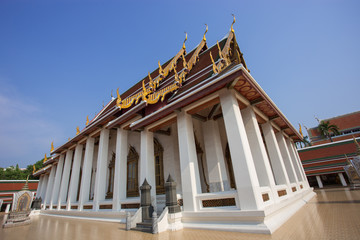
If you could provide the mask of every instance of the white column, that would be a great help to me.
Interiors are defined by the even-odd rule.
[[[227,177],[224,156],[222,148],[219,130],[217,122],[213,120],[209,120],[202,124],[206,157],[207,166],[209,181],[210,192],[217,192],[227,190],[230,188]]]
[[[154,146],[153,133],[145,129],[141,131],[140,154],[140,179],[139,183],[141,187],[145,179],[145,177],[147,181],[151,187],[151,201],[154,208],[155,210],[157,205],[156,202],[156,184],[155,175],[154,152]]]
[[[195,143],[193,126],[192,117],[185,112],[179,112],[177,118],[178,135],[179,145],[179,150],[181,174],[181,178],[183,199],[183,207],[184,211],[197,211],[198,207],[195,197],[197,194],[201,193],[201,189],[198,164]]]
[[[243,117],[243,119],[245,128],[254,162],[260,186],[270,186],[274,187],[275,185],[274,177],[271,168],[270,164],[263,141],[258,123],[254,112],[251,106],[250,106],[240,111]]]
[[[343,175],[343,173],[338,173],[338,175],[342,184],[342,186],[347,186],[347,184]]]
[[[121,128],[117,128],[116,151],[115,167],[114,180],[113,203],[113,210],[118,211],[121,209],[120,201],[126,199],[126,194],[127,172],[127,155],[128,145],[127,140],[128,134],[127,130]]]
[[[43,176],[42,174],[39,178],[38,187],[37,186],[36,198],[39,198],[41,194],[41,189],[43,182]]]
[[[91,180],[91,176],[93,161],[94,149],[94,145],[95,139],[89,136],[86,142],[85,153],[83,167],[81,184],[79,198],[79,205],[78,209],[83,211],[83,207],[84,203],[89,201],[90,184]]]
[[[243,210],[254,210],[261,209],[263,204],[258,178],[256,172],[254,163],[249,144],[245,128],[238,103],[233,90],[225,91],[220,94],[220,101],[225,125],[226,133],[228,138],[229,146],[234,172],[235,179],[239,202],[239,207]]]
[[[323,188],[323,186],[321,178],[318,174],[316,177],[318,184],[319,188]]]
[[[46,193],[44,203],[45,205],[50,203],[50,200],[52,195],[54,180],[55,176],[56,168],[55,166],[52,166],[49,177],[47,187],[46,189]]]
[[[53,205],[54,203],[57,204],[58,202],[58,198],[59,194],[60,186],[63,170],[64,161],[65,157],[64,154],[61,154],[58,161],[56,171],[54,185],[50,202],[50,209],[53,209]]]
[[[45,174],[43,178],[43,180],[41,192],[42,203],[45,205],[46,204],[44,200],[45,200],[47,186],[48,180],[49,175]]]
[[[294,143],[291,144],[293,149],[294,149],[295,155],[298,162],[301,167],[301,172],[303,176],[303,177],[305,180],[304,182],[306,186],[305,187],[305,188],[309,188],[310,187],[308,181],[304,168],[302,164],[302,162],[300,158],[297,150]]]
[[[298,178],[298,180],[303,182],[305,180],[303,174],[302,176],[301,169],[302,167],[297,160],[296,155],[292,146],[290,139],[286,139],[287,148],[288,148],[290,155],[291,160],[295,169],[296,175]]]
[[[108,148],[109,144],[109,130],[107,129],[102,129],[100,134],[99,147],[97,165],[96,176],[95,180],[94,193],[94,203],[93,208],[95,211],[99,210],[99,202],[105,200],[106,189],[107,171]]]
[[[270,122],[268,122],[261,125],[262,127],[265,140],[267,147],[268,152],[272,167],[272,168],[276,182],[276,185],[284,184],[290,187],[290,183],[286,170],[277,141],[276,140],[275,134]]]
[[[75,202],[76,202],[76,200],[78,189],[80,171],[81,159],[82,161],[83,146],[82,144],[78,144],[75,149],[74,159],[71,173],[71,177],[70,181],[68,197],[67,204],[67,209],[70,210],[71,208],[71,204]]]
[[[61,182],[59,195],[58,204],[57,208],[60,210],[61,209],[61,205],[62,203],[66,203],[66,199],[67,197],[69,180],[70,174],[71,166],[73,155],[73,150],[68,150],[66,153],[66,155],[63,172]]]
[[[296,183],[298,186],[298,179],[296,175],[294,167],[291,160],[290,156],[285,140],[283,133],[281,131],[277,133],[276,132],[276,136],[280,151],[286,168],[290,182],[292,183]]]

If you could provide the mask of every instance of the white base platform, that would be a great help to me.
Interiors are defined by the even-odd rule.
[[[204,211],[204,210],[197,212],[183,212],[182,220],[184,228],[204,229],[211,230],[228,231],[252,233],[270,234],[274,232],[293,215],[303,206],[315,196],[316,196],[312,188],[296,194],[293,198],[286,199],[274,205],[267,207],[263,210],[259,211],[242,211],[238,210],[220,211]]]
[[[184,228],[240,232],[253,233],[270,234],[274,232],[293,215],[303,206],[316,195],[311,188],[295,194],[291,198],[285,199],[273,205],[267,207],[263,210],[255,211],[243,211],[235,209],[219,209],[203,210],[196,212],[182,212],[182,217],[181,221]],[[83,211],[49,210],[41,210],[40,214],[50,216],[74,218],[80,219],[102,221],[106,221],[122,223],[126,223],[126,214],[125,210],[117,212],[107,211]],[[127,210],[132,213],[136,212],[132,209]]]

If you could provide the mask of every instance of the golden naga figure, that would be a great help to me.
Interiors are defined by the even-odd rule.
[[[116,104],[121,110],[121,102],[122,100],[119,93],[119,87],[116,92],[117,92],[117,97]]]
[[[78,135],[80,132],[79,127],[77,125],[76,131],[76,135]]]

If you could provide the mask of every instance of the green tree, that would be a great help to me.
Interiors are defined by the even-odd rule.
[[[26,180],[28,175],[29,177],[29,179],[38,179],[38,177],[34,177],[32,174],[33,170],[33,165],[28,165],[26,169],[21,171],[17,163],[16,166],[17,167],[11,166],[7,168],[0,168],[0,180]],[[34,164],[35,166],[35,170],[38,170],[42,168],[43,166],[43,159],[38,161]]]
[[[332,143],[333,141],[331,135],[331,131],[334,135],[338,135],[340,134],[338,126],[334,125],[335,124],[330,124],[330,121],[325,121],[321,120],[318,126],[318,130],[323,137],[327,137]]]

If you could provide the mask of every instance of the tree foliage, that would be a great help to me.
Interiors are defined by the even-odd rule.
[[[321,121],[318,126],[318,129],[320,133],[323,137],[325,137],[329,138],[330,141],[333,142],[331,135],[334,134],[334,135],[338,135],[340,134],[338,126],[334,125],[335,124],[330,124],[330,121]]]
[[[18,165],[17,163],[16,166],[11,166],[7,168],[0,168],[0,180],[26,180],[28,175],[29,175],[29,179],[38,179],[38,177],[34,177],[32,174],[33,172],[33,165],[28,165],[26,169],[25,170],[21,170]],[[35,167],[36,171],[43,167],[43,160],[44,159],[40,160],[35,163]]]

